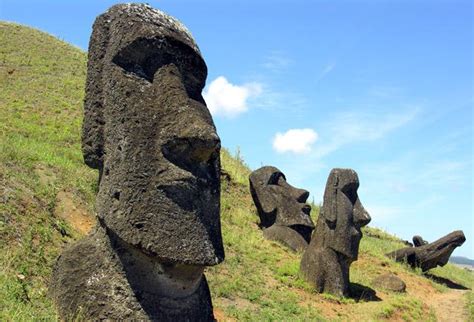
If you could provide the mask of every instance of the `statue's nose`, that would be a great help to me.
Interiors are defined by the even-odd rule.
[[[211,119],[207,113],[207,108],[201,103],[193,100],[189,100],[188,118],[188,122],[181,122],[179,127],[177,127],[175,135],[175,142],[180,145],[184,153],[186,153],[182,156],[196,162],[207,162],[215,153],[220,151],[221,143]]]
[[[217,172],[216,168],[219,158],[221,143],[211,119],[210,121],[205,114],[199,112],[206,108],[196,101],[190,102],[190,108],[187,114],[187,120],[174,127],[173,132],[169,139],[162,147],[163,155],[170,161],[177,166],[192,173],[198,177],[205,179],[209,179],[215,177]]]
[[[207,177],[212,173],[216,172],[214,161],[218,161],[221,144],[208,109],[202,102],[190,98],[183,83],[183,79],[179,71],[175,65],[171,64],[158,70],[155,74],[154,89],[157,95],[161,99],[159,108],[165,109],[160,123],[167,131],[161,135],[165,138],[161,150],[164,156],[170,161],[179,167],[193,173],[199,177]],[[172,114],[176,117],[167,117]]]
[[[188,142],[186,142],[189,148],[187,152],[188,153],[187,157],[193,161],[202,163],[208,161],[212,158],[213,154],[218,153],[220,149],[220,138],[216,135],[210,135],[204,138],[202,137],[190,137],[183,139]]]
[[[192,172],[196,172],[200,176],[205,176],[206,169],[212,161],[219,158],[220,144],[220,139],[214,132],[206,136],[192,135],[194,136],[182,136],[174,139],[168,142],[163,146],[162,151],[166,158],[179,167]]]
[[[296,189],[297,191],[297,198],[296,198],[298,202],[302,203],[306,202],[306,201],[309,196],[309,192],[307,190],[301,189]]]
[[[354,206],[354,222],[357,227],[362,227],[367,225],[371,220],[371,218],[369,214],[362,205],[358,198]]]

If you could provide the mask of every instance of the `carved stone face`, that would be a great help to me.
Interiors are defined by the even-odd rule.
[[[262,227],[267,228],[273,225],[278,225],[290,227],[301,234],[307,242],[309,242],[314,225],[310,217],[311,207],[305,203],[309,195],[308,191],[296,188],[288,184],[284,175],[279,169],[270,166],[266,166],[252,172],[250,176],[250,187],[252,196],[260,217]]]
[[[359,185],[359,181],[356,171],[349,169],[333,169],[330,174],[325,189],[323,205],[320,215],[321,224],[328,227],[324,231],[325,236],[321,236],[324,240],[324,246],[331,248],[350,259],[357,259],[359,244],[362,234],[360,228],[368,224],[371,219],[369,215],[360,202],[357,192]]]
[[[421,236],[414,236],[413,240],[416,240],[415,247],[406,247],[387,254],[387,256],[392,258],[400,262],[406,262],[413,267],[420,267],[424,272],[437,266],[444,266],[448,261],[454,249],[462,245],[466,239],[463,231],[454,231],[449,234],[431,243],[428,243],[421,238]]]
[[[207,68],[192,37],[181,24],[152,9],[143,10],[143,6],[129,7],[126,20],[120,16],[122,11],[111,10],[96,21],[89,51],[89,71],[87,84],[83,138],[83,151],[87,164],[100,170],[101,176],[97,204],[99,220],[120,239],[164,263],[176,263],[194,265],[215,265],[223,260],[224,254],[221,236],[219,212],[220,204],[220,141],[210,114],[201,95],[207,74]]]

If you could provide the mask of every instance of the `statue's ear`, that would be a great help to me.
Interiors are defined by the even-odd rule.
[[[268,196],[264,194],[260,194],[264,196],[261,198],[260,199],[260,203],[262,210],[266,213],[271,213],[275,211],[276,209],[274,200],[267,197]]]
[[[324,194],[323,206],[322,206],[320,214],[326,221],[332,229],[336,224],[337,216],[337,194],[339,189],[338,185],[339,183],[339,179],[337,174],[335,171],[331,171],[330,175],[327,182]]]
[[[109,38],[108,22],[108,14],[103,14],[96,19],[93,26],[93,31],[90,39],[87,70],[86,89],[84,105],[84,116],[82,132],[82,150],[84,158],[84,162],[91,168],[99,169],[101,174],[103,166],[104,142],[104,118],[103,113],[104,105],[103,82],[102,83],[104,62]]]
[[[269,195],[268,192],[264,191],[265,187],[261,182],[251,176],[249,181],[251,194],[253,198],[254,202],[258,208],[260,208],[263,212],[268,213],[275,211],[275,204],[273,200]]]

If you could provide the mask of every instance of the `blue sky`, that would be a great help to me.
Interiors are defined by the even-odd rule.
[[[357,171],[361,182],[359,197],[373,218],[371,224],[407,239],[418,233],[430,242],[456,229],[463,229],[468,241],[454,253],[474,258],[473,193],[473,24],[473,10],[471,1],[215,1],[163,1],[149,1],[152,6],[175,16],[192,31],[207,63],[209,72],[205,96],[224,146],[234,152],[238,146],[242,156],[253,170],[265,164],[277,166],[285,173],[289,182],[310,191],[310,198],[320,203],[330,168],[349,167]],[[0,19],[17,22],[36,27],[86,50],[93,20],[115,1],[36,1],[0,0]]]

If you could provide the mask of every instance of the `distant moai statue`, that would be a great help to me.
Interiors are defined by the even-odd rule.
[[[413,235],[412,242],[413,240],[413,245],[416,247],[422,246],[428,244],[428,242],[421,237],[422,236],[416,235],[414,237]]]
[[[413,237],[415,247],[406,247],[387,254],[387,256],[399,262],[405,262],[414,268],[418,267],[422,269],[423,272],[438,266],[443,266],[447,264],[454,249],[462,245],[466,239],[463,231],[454,231],[447,235],[431,243],[428,243],[423,240],[424,243],[418,240],[417,236]]]
[[[279,169],[271,166],[264,166],[252,172],[249,177],[250,189],[253,200],[260,218],[260,226],[263,230],[264,237],[268,239],[278,241],[296,251],[301,251],[305,249],[309,243],[314,226],[310,216],[311,207],[305,203],[309,195],[308,191],[296,188],[287,183],[285,176]]]
[[[99,170],[100,176],[96,207],[99,223],[93,232],[64,251],[55,265],[52,278],[51,293],[57,304],[61,318],[66,320],[76,315],[93,320],[119,320],[214,321],[209,288],[203,273],[206,266],[215,265],[224,260],[220,221],[220,142],[211,116],[201,94],[207,75],[207,67],[193,38],[187,29],[175,19],[144,4],[120,4],[112,7],[97,18],[94,24],[89,49],[83,133],[83,152],[86,165]]]
[[[362,205],[358,197],[357,191],[359,186],[359,180],[356,172],[351,169],[333,169],[328,178],[325,190],[323,204],[311,241],[302,258],[300,269],[305,279],[319,292],[331,293],[337,296],[348,296],[350,292],[349,272],[350,264],[357,259],[359,246],[362,235],[361,228],[369,223],[371,218]]]

